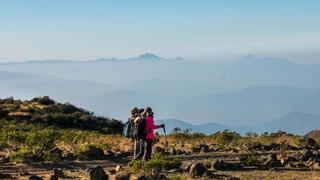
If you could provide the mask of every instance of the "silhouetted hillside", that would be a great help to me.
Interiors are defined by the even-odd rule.
[[[50,125],[54,125],[65,128],[77,128],[89,130],[93,130],[100,131],[106,133],[121,133],[123,126],[122,122],[117,120],[94,116],[93,113],[68,103],[58,103],[51,99],[47,96],[41,97],[35,98],[29,101],[14,100],[14,98],[0,99],[0,119],[12,120],[20,122],[20,121],[34,123],[41,123]]]

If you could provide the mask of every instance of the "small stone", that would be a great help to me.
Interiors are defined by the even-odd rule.
[[[115,171],[117,173],[123,170],[123,167],[121,165],[117,165]]]

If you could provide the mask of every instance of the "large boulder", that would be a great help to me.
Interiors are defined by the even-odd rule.
[[[267,169],[278,167],[281,167],[282,166],[281,162],[277,159],[277,155],[275,154],[271,154],[265,162],[264,164]]]
[[[209,150],[210,150],[208,145],[204,144],[198,144],[192,147],[192,153],[198,153],[203,152],[201,153],[209,152]]]
[[[248,143],[244,143],[241,147],[242,150],[247,151],[257,151],[262,149],[263,147],[263,145],[259,142],[246,142]]]
[[[309,138],[316,138],[320,137],[320,129],[317,129],[313,130],[307,133],[305,136]]]
[[[212,169],[219,170],[223,171],[227,169],[227,164],[223,162],[225,161],[222,160],[216,160],[212,162],[211,167]]]
[[[200,177],[207,172],[207,168],[202,164],[198,162],[193,164],[192,164],[190,168],[190,171],[189,172],[192,177]]]
[[[105,172],[101,166],[97,166],[94,168],[89,168],[87,171],[87,172],[89,175],[89,179],[92,180],[108,180],[109,177],[108,176]]]
[[[56,168],[52,170],[52,175],[57,177],[60,178],[65,178],[65,175],[62,169],[58,168]]]
[[[276,143],[272,143],[268,145],[264,145],[263,148],[265,151],[279,151],[281,149],[281,145]]]
[[[93,146],[89,146],[89,148],[85,151],[79,154],[79,157],[78,157],[80,161],[86,161],[97,160],[101,160],[105,159],[104,151],[101,149]]]
[[[58,180],[59,178],[55,175],[51,175],[49,178],[49,180]]]

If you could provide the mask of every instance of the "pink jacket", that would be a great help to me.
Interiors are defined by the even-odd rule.
[[[149,139],[154,140],[154,129],[158,129],[162,126],[155,125],[154,122],[154,121],[152,117],[146,117],[146,131],[147,131],[146,135],[146,139]]]

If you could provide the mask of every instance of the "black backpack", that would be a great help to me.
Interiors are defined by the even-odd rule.
[[[146,119],[144,118],[139,119],[136,123],[135,121],[133,128],[134,126],[133,131],[133,137],[136,138],[144,140],[146,139]]]

